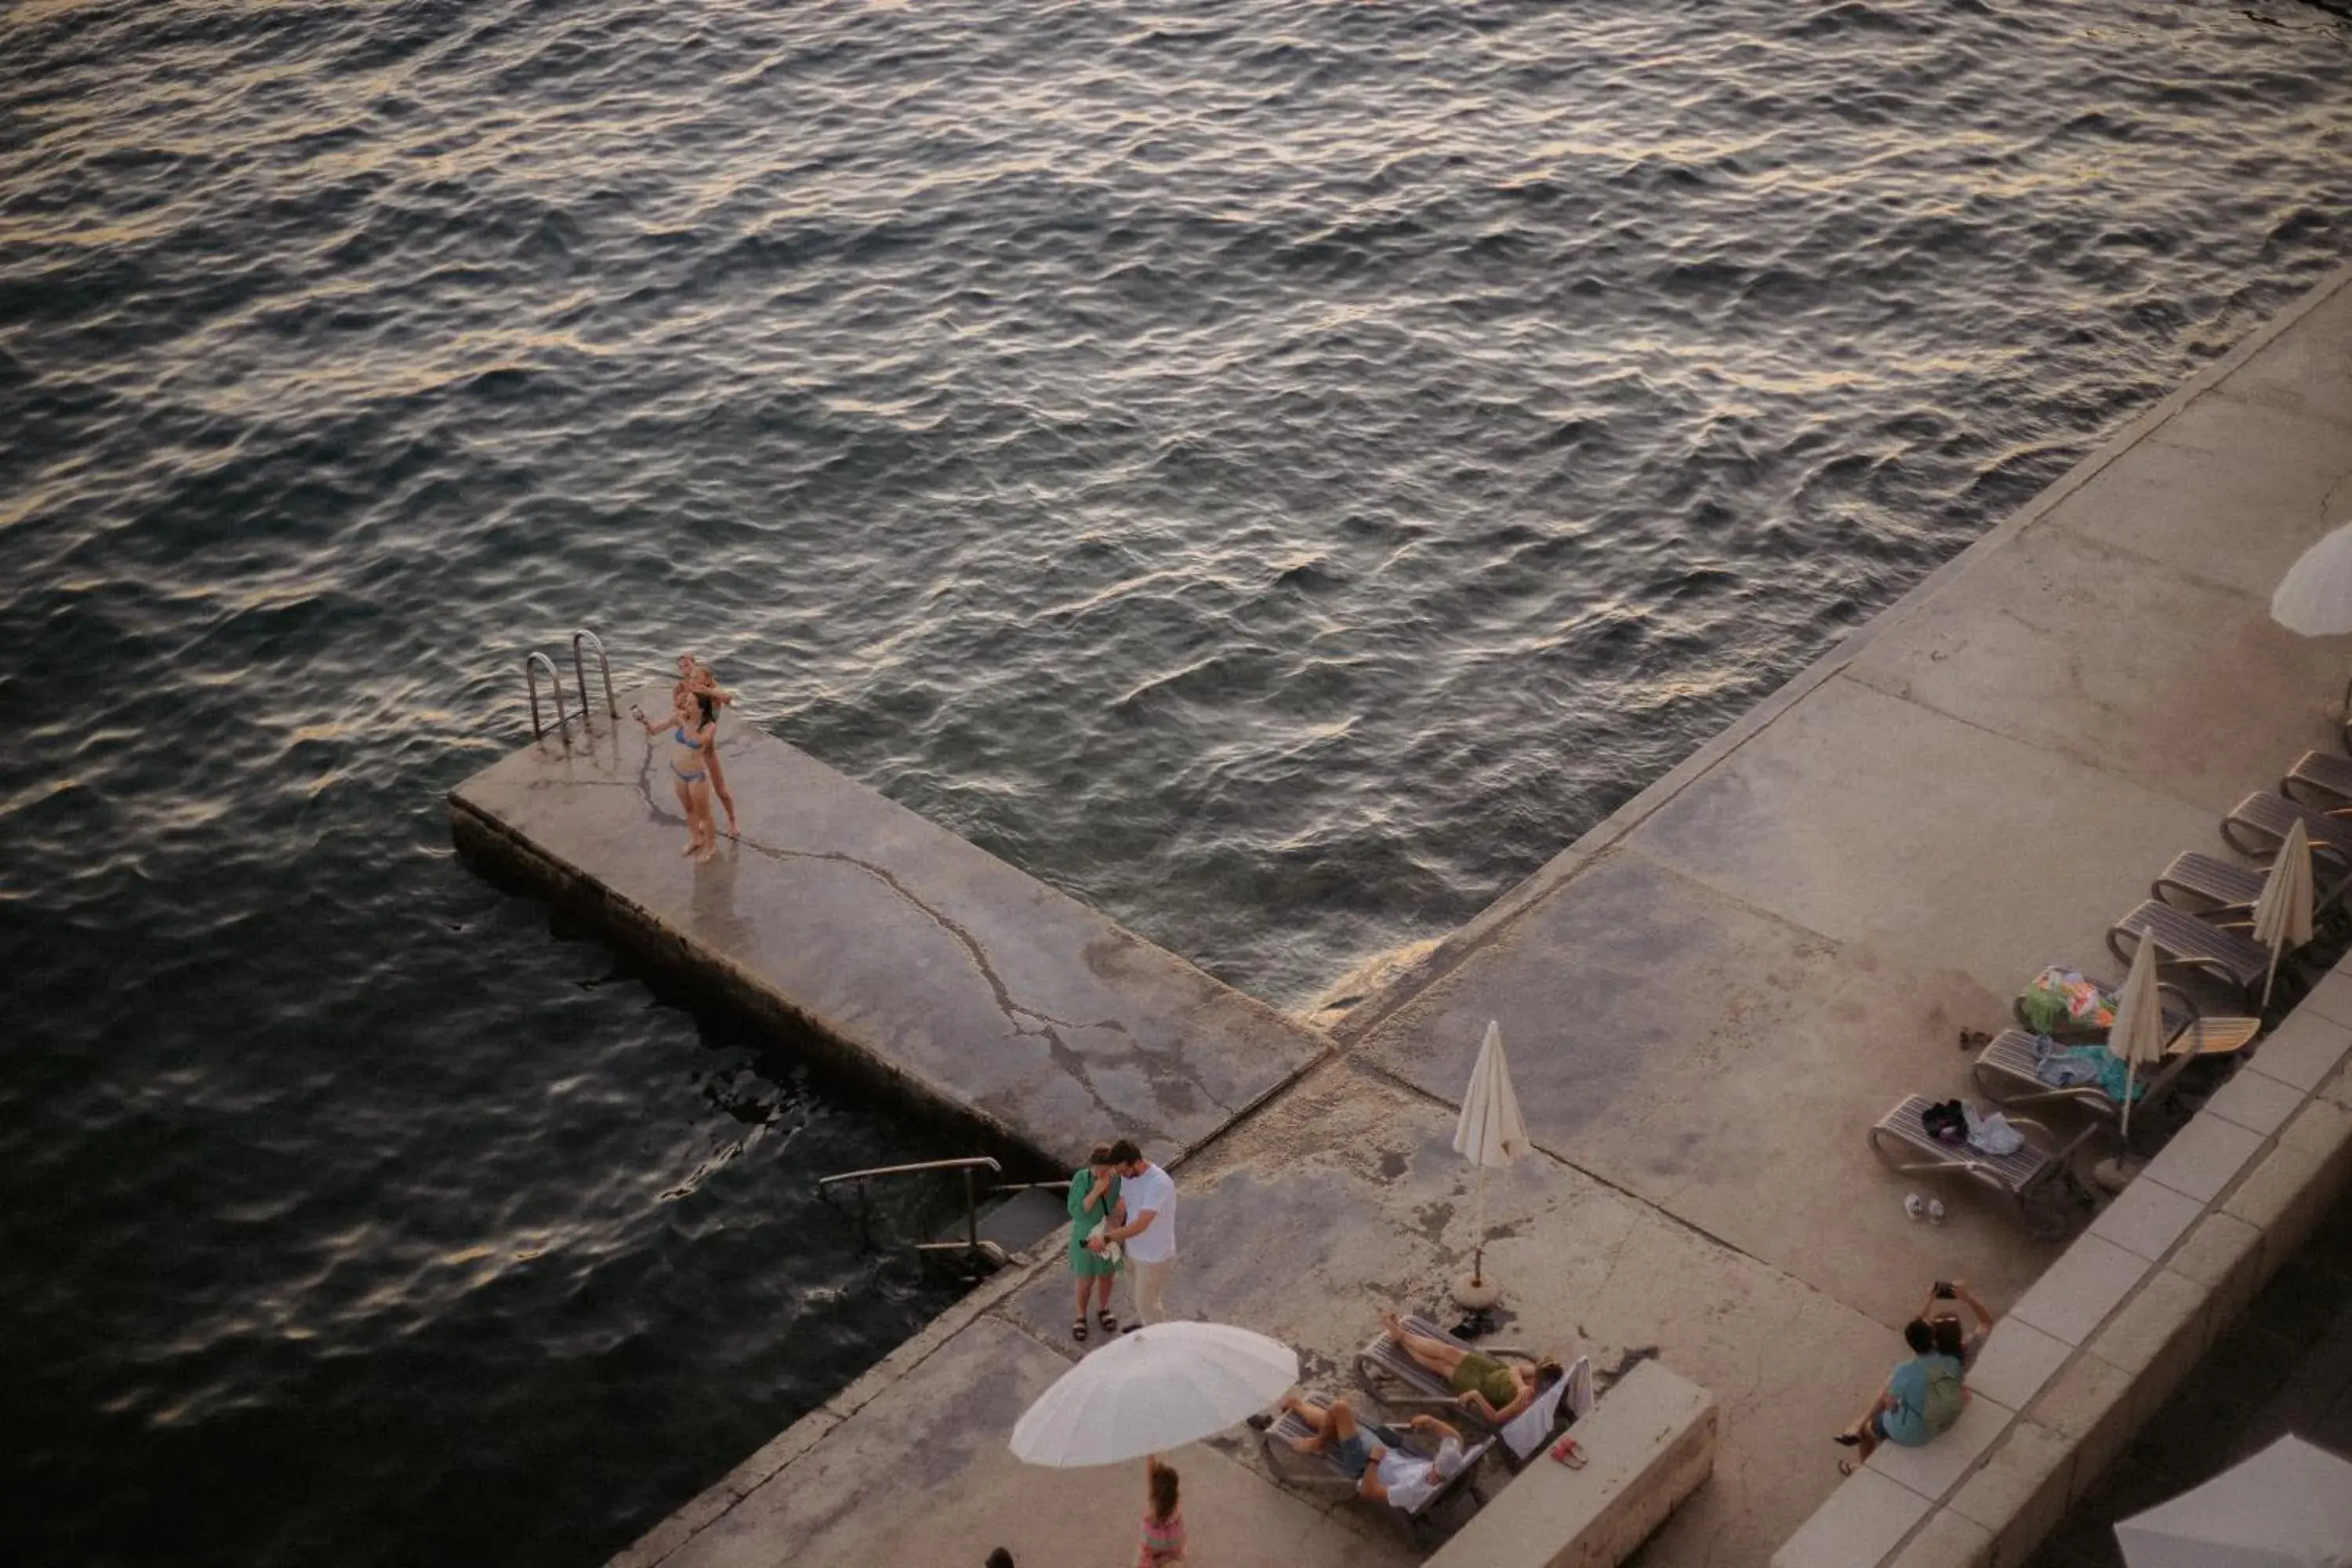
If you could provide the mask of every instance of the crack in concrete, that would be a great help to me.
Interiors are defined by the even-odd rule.
[[[1154,1051],[1143,1046],[1120,1019],[1077,1022],[1063,1019],[1017,1000],[977,937],[962,924],[924,899],[891,869],[842,851],[800,849],[772,845],[739,833],[734,840],[775,863],[796,859],[840,863],[872,878],[943,931],[960,947],[991,991],[996,1006],[1016,1037],[1042,1040],[1053,1063],[1080,1086],[1099,1114],[1123,1134],[1150,1134],[1163,1131],[1112,1104],[1096,1085],[1087,1058],[1064,1037],[1062,1030],[1102,1030],[1117,1034],[1129,1043],[1128,1059],[1141,1067],[1156,1089],[1171,1081],[1196,1094],[1230,1119],[1234,1110],[1197,1079],[1171,1068],[1171,1060],[1181,1053]],[[684,818],[665,810],[655,798],[651,781],[652,752],[648,749],[635,785],[653,822],[683,826]]]

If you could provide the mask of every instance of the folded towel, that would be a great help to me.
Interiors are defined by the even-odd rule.
[[[1549,1443],[1562,1400],[1566,1400],[1572,1417],[1588,1415],[1595,1404],[1590,1358],[1580,1356],[1561,1379],[1538,1394],[1527,1409],[1501,1428],[1501,1436],[1516,1457],[1526,1460]]]

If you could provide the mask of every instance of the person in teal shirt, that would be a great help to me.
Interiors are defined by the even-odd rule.
[[[1841,1473],[1850,1475],[1868,1459],[1881,1440],[1906,1447],[1923,1446],[1957,1421],[1964,1400],[1961,1360],[1938,1352],[1932,1325],[1916,1318],[1906,1326],[1906,1341],[1914,1355],[1894,1367],[1885,1386],[1865,1415],[1834,1437],[1839,1444],[1859,1448],[1857,1458],[1840,1461]]]
[[[1083,1343],[1089,1336],[1087,1304],[1090,1292],[1097,1297],[1097,1318],[1106,1334],[1117,1335],[1119,1321],[1110,1308],[1113,1282],[1118,1265],[1085,1247],[1086,1237],[1099,1226],[1118,1223],[1120,1182],[1108,1144],[1097,1146],[1089,1154],[1088,1164],[1073,1173],[1066,1205],[1071,1222],[1068,1265],[1074,1279],[1073,1339]]]

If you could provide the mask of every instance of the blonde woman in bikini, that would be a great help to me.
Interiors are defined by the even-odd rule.
[[[688,820],[689,838],[682,854],[700,862],[709,859],[715,847],[716,831],[710,810],[708,761],[714,754],[716,740],[715,704],[708,696],[698,694],[680,698],[666,725],[648,720],[640,707],[631,709],[650,739],[667,733],[673,748],[669,764],[680,805]]]
[[[714,722],[717,710],[732,704],[734,694],[719,686],[712,668],[688,651],[677,658],[678,679],[673,689],[673,705],[683,701],[689,693],[711,698]],[[715,740],[705,755],[710,787],[727,816],[729,837],[739,837],[736,807],[725,780]]]

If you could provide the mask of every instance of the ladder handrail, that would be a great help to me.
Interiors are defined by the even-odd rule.
[[[557,711],[559,731],[568,751],[570,744],[568,722],[561,684],[560,671],[549,656],[533,650],[526,656],[524,662],[535,743],[543,739],[543,727],[539,705],[538,671],[541,666],[546,669]],[[583,720],[585,726],[585,702],[583,687]]]
[[[964,1192],[966,1239],[961,1243],[917,1243],[917,1251],[962,1249],[971,1256],[986,1256],[988,1244],[983,1243],[977,1233],[978,1194],[974,1173],[982,1168],[1001,1175],[1003,1168],[994,1158],[983,1155],[921,1162],[856,1171],[821,1178],[817,1184],[820,1193],[837,1184],[857,1181],[861,1215],[865,1211],[868,1189],[863,1183],[874,1177],[951,1170],[961,1172]]]
[[[620,717],[613,685],[608,655],[601,639],[592,629],[582,627],[572,632],[571,642],[584,726],[588,704],[588,692],[582,653],[583,641],[593,647],[599,657],[601,672],[607,697],[608,716],[616,721]]]
[[[820,1178],[817,1184],[821,1189],[839,1183],[873,1177],[940,1170],[984,1168],[994,1173],[1002,1173],[1001,1164],[993,1158],[986,1156],[971,1156],[865,1169]]]

